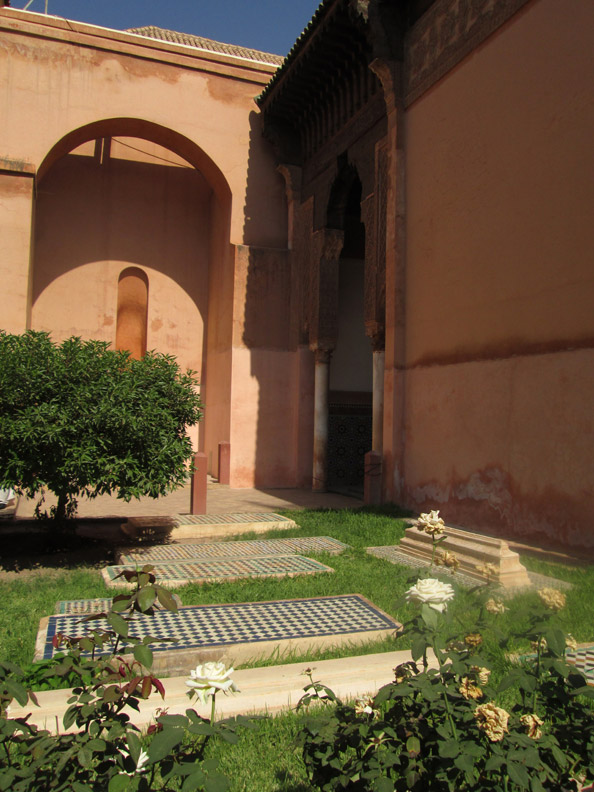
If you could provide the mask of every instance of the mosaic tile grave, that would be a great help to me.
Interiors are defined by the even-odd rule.
[[[93,613],[97,613],[109,610],[112,603],[112,598],[99,598],[97,599],[83,599],[57,602],[55,608],[55,614],[59,615],[65,614],[85,616]],[[182,606],[182,602],[178,595],[172,595],[180,608]],[[154,607],[160,607],[157,601]]]
[[[146,635],[174,638],[179,642],[173,647],[170,643],[151,645],[155,654],[191,649],[206,649],[210,647],[225,645],[310,639],[317,637],[362,634],[400,630],[401,624],[359,594],[345,595],[295,600],[181,607],[178,612],[158,611],[151,617],[140,617],[131,624],[130,634],[142,639]],[[51,641],[57,633],[80,636],[106,626],[104,620],[83,624],[76,615],[55,615],[42,619],[36,647],[35,660],[51,658],[55,652]]]
[[[567,662],[575,666],[587,679],[587,683],[590,685],[594,685],[594,646],[588,646],[590,647],[580,648],[574,651],[567,651],[566,656]]]
[[[327,552],[333,554],[340,554],[350,546],[330,537],[300,537],[287,539],[238,541],[195,544],[173,544],[134,549],[119,555],[119,564],[154,563],[176,559],[229,558],[240,558],[254,556],[260,557],[277,555],[282,556],[295,553],[312,552]]]
[[[400,552],[397,545],[393,546],[380,546],[367,548],[367,553],[383,559],[395,564],[399,564],[417,569],[423,568],[427,568],[429,565],[421,560],[412,558],[406,554]],[[447,567],[440,566],[436,568],[436,572],[445,574],[453,578],[461,585],[472,587],[477,585],[477,580],[459,572],[454,575]]]
[[[227,559],[223,558],[205,559],[192,561],[162,562],[154,570],[158,583],[165,585],[180,585],[187,582],[201,583],[219,580],[231,580],[248,577],[281,577],[334,571],[333,569],[312,559],[297,555],[254,557],[241,559],[233,558]],[[131,567],[124,565],[115,565],[102,570],[102,576],[108,586],[128,587],[127,583],[121,578],[114,580],[118,574]]]
[[[216,525],[262,523],[282,523],[295,525],[294,521],[289,518],[284,517],[274,513],[225,513],[221,514],[195,515],[178,515],[173,518],[176,525]]]
[[[97,613],[108,610],[111,606],[112,598],[104,598],[102,599],[83,599],[68,601],[60,601],[56,603],[55,609],[55,613],[59,615],[63,614],[84,616],[93,613]]]

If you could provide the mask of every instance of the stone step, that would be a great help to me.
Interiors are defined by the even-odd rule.
[[[248,532],[261,533],[272,530],[286,530],[299,527],[293,520],[271,512],[235,513],[196,515],[183,514],[170,518],[129,518],[121,527],[122,532],[128,537],[141,540],[158,538],[171,540],[188,539],[204,542]]]
[[[402,628],[399,623],[360,594],[350,594],[324,597],[216,605],[184,606],[176,612],[158,611],[152,616],[139,616],[130,623],[130,634],[141,639],[148,634],[157,638],[174,638],[178,643],[152,643],[155,672],[172,675],[186,673],[197,664],[208,661],[222,661],[229,667],[273,656],[280,658],[292,652],[305,652],[343,645],[361,644],[391,636]],[[53,639],[58,633],[80,637],[88,634],[94,629],[108,629],[105,621],[82,622],[79,615],[54,615],[41,619],[34,660],[50,659],[60,649],[53,646]]]
[[[271,714],[294,708],[303,694],[303,689],[309,681],[305,673],[309,663],[300,662],[235,671],[232,677],[240,692],[229,695],[218,695],[216,701],[216,715],[218,719],[244,714],[263,713]],[[381,687],[394,680],[393,668],[412,659],[409,650],[390,652],[319,661],[312,664],[314,679],[328,686],[343,700],[375,694]],[[187,696],[186,682],[191,667],[184,669],[184,675],[162,680],[166,691],[165,701],[156,692],[146,700],[139,700],[139,711],[128,708],[124,710],[133,724],[144,730],[155,720],[156,710],[165,707],[169,714],[184,714],[190,706],[204,717],[210,717],[210,702],[203,706],[196,698],[191,704]],[[28,721],[55,734],[57,727],[63,733],[62,718],[68,706],[67,701],[71,694],[70,689],[35,693],[40,706],[19,707],[14,701],[11,707],[11,717],[18,718],[31,713]],[[430,666],[435,666],[434,658],[430,656]]]

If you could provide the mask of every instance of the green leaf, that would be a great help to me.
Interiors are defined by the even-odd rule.
[[[526,769],[523,765],[513,762],[507,761],[507,772],[511,781],[522,788],[527,789],[530,785],[530,778]]]
[[[210,777],[205,781],[204,786],[205,792],[226,792],[229,788],[229,782],[225,777],[221,775]]]
[[[421,616],[425,624],[432,629],[437,629],[440,624],[440,615],[437,611],[426,604],[421,605]]]
[[[112,612],[107,615],[107,620],[110,625],[115,632],[120,636],[124,638],[128,638],[129,624],[121,616],[116,613]]]
[[[374,792],[393,792],[395,787],[393,782],[389,779],[384,777],[377,780],[374,784],[372,788]]]
[[[158,600],[161,605],[166,609],[170,611],[177,612],[178,608],[178,603],[174,596],[168,591],[160,586],[157,586],[156,588]]]
[[[473,757],[468,754],[464,753],[460,753],[454,760],[455,766],[459,769],[466,772],[473,772],[475,762]]]
[[[110,780],[108,788],[108,792],[126,792],[130,778],[125,775],[119,774],[114,776]]]
[[[564,654],[566,646],[565,641],[565,633],[559,628],[548,628],[545,632],[544,636],[547,642],[548,649],[558,656],[562,656]]]
[[[160,761],[170,754],[174,747],[180,744],[184,737],[185,731],[180,728],[166,728],[162,731],[157,733],[153,739],[149,747],[148,752],[150,760],[153,763]]]
[[[2,683],[5,687],[8,693],[17,701],[20,706],[25,706],[28,700],[28,696],[27,692],[23,686],[15,682],[9,678],[5,678]]]
[[[418,738],[413,735],[407,739],[406,748],[409,753],[414,754],[418,754],[421,749],[421,744]]]
[[[455,740],[449,740],[445,741],[439,741],[438,744],[439,755],[444,758],[455,758],[460,752],[460,748],[459,743]]]
[[[157,593],[154,587],[147,587],[140,589],[137,595],[137,601],[141,611],[146,611],[150,609],[154,603],[157,597]]]
[[[153,653],[149,646],[143,644],[139,644],[133,647],[133,652],[134,658],[146,668],[151,668],[153,661]]]

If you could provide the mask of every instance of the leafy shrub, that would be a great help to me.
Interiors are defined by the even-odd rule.
[[[140,360],[131,359],[127,352],[111,350],[108,343],[72,337],[59,345],[53,343],[47,333],[29,331],[21,336],[0,332],[0,487],[11,487],[18,493],[34,497],[47,488],[58,497],[58,504],[49,513],[59,521],[75,513],[77,495],[92,497],[116,491],[119,498],[126,500],[143,495],[158,497],[183,484],[187,477],[192,448],[185,429],[197,423],[201,416],[201,404],[194,372],[182,373],[173,357],[150,351]],[[42,497],[36,513],[41,516]]]

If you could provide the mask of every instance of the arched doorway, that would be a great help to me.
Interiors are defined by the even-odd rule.
[[[364,310],[365,228],[361,220],[361,183],[355,170],[350,167],[335,184],[329,207],[328,222],[344,231],[344,240],[338,264],[338,301],[336,342],[330,363],[328,409],[328,490],[362,496],[364,475],[364,455],[372,448],[372,406],[373,372],[371,347],[365,332]]]

